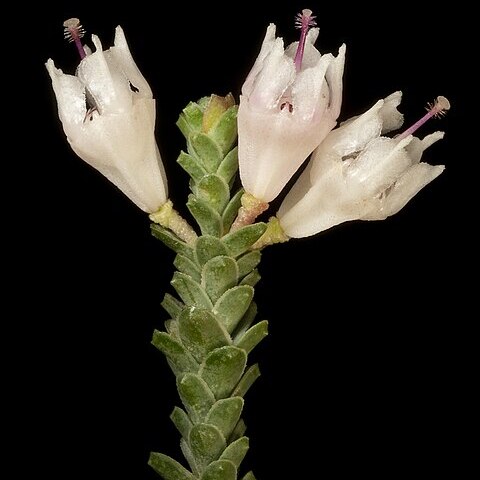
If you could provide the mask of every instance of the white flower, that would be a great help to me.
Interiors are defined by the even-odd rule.
[[[396,109],[401,99],[401,92],[397,92],[378,102],[367,112],[346,122],[330,133],[314,153],[309,164],[283,202],[277,215],[284,231],[288,236],[297,238],[310,236],[340,223],[352,220],[380,220],[396,213],[425,186],[443,172],[445,166],[433,166],[420,162],[423,151],[432,144],[443,137],[443,132],[436,132],[421,140],[411,135],[388,138],[380,135],[403,125],[403,117]],[[445,108],[438,108],[436,114],[449,108],[448,101],[440,96]]]
[[[318,29],[312,29],[302,37],[301,41],[293,43],[285,51],[282,38],[275,38],[276,27],[272,23],[268,28],[260,53],[243,86],[238,115],[239,149],[239,163],[241,180],[246,191],[263,202],[269,203],[278,195],[295,172],[335,125],[340,111],[342,94],[342,81],[345,53],[345,44],[341,47],[336,58],[330,54],[322,55],[313,45],[318,35]],[[302,18],[306,18],[309,26],[313,25],[311,11],[304,10]]]
[[[73,150],[84,160],[102,173],[136,204],[140,208],[149,213],[157,211],[167,201],[167,186],[164,170],[154,136],[155,114],[155,103],[150,87],[138,69],[131,55],[122,28],[116,27],[114,46],[104,52],[98,36],[91,37],[97,51],[91,53],[86,48],[87,54],[80,63],[75,76],[65,74],[55,67],[54,63],[50,58],[46,65],[51,78],[58,105],[59,116],[68,140]]]

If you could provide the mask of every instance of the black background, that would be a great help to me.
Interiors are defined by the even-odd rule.
[[[348,223],[313,237],[266,249],[256,296],[261,318],[270,319],[270,336],[251,357],[260,363],[263,375],[248,394],[244,412],[252,447],[245,463],[261,479],[341,478],[362,475],[377,479],[445,474],[458,479],[472,450],[464,439],[469,385],[465,372],[472,354],[468,345],[470,319],[453,293],[460,289],[459,255],[466,236],[455,204],[465,166],[457,154],[463,105],[453,63],[462,64],[461,37],[442,34],[443,24],[432,10],[418,11],[414,2],[384,5],[382,9],[359,2],[352,7],[339,2],[291,2],[273,7],[243,0],[218,6],[208,3],[165,5],[139,1],[122,7],[112,2],[85,2],[39,5],[21,22],[40,37],[20,49],[27,68],[25,103],[29,115],[14,130],[27,123],[29,134],[13,141],[25,155],[13,184],[23,189],[10,203],[18,221],[20,251],[11,255],[17,266],[8,278],[20,292],[12,319],[23,332],[11,360],[14,389],[22,406],[12,442],[24,455],[16,468],[21,478],[26,468],[51,478],[159,478],[145,465],[150,451],[160,451],[180,458],[178,435],[167,417],[177,402],[174,381],[162,355],[149,344],[152,332],[168,317],[159,305],[171,277],[173,254],[149,235],[149,220],[108,182],[74,155],[64,138],[44,62],[51,56],[64,71],[73,72],[77,61],[75,49],[63,41],[62,20],[76,15],[89,33],[99,34],[105,48],[112,43],[115,25],[122,24],[134,56],[157,98],[157,137],[168,175],[171,199],[186,217],[187,177],[174,162],[184,142],[174,123],[187,102],[211,93],[239,95],[241,85],[258,52],[267,24],[274,21],[287,43],[296,39],[292,17],[305,6],[315,10],[321,30],[317,45],[321,51],[336,51],[343,41],[348,44],[341,120],[359,113],[397,89],[405,92],[402,107],[408,126],[423,114],[425,104],[442,94],[452,101],[452,109],[445,119],[423,127],[420,136],[442,128],[447,136],[428,150],[424,159],[434,164],[446,164],[446,171],[396,216],[382,222]],[[467,13],[457,3],[447,15],[452,25]]]

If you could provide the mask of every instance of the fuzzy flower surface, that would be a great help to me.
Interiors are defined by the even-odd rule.
[[[82,59],[74,76],[66,74],[56,67],[50,58],[46,64],[57,100],[59,116],[69,143],[77,155],[104,175],[143,211],[150,213],[157,211],[167,200],[167,185],[164,169],[154,135],[155,117],[155,102],[150,87],[134,62],[121,27],[116,27],[114,46],[104,52],[98,36],[91,37],[96,50],[92,54],[89,49],[78,43],[78,34],[75,38]]]
[[[444,136],[443,132],[435,132],[421,140],[406,131],[406,135],[390,138],[382,135],[400,127],[403,123],[403,115],[396,109],[401,100],[401,92],[397,92],[382,100],[378,101],[372,108],[360,116],[352,118],[330,133],[313,154],[307,167],[285,198],[277,214],[281,227],[287,236],[297,238],[313,235],[343,222],[354,220],[382,220],[398,212],[423,188],[443,172],[444,165],[433,166],[420,161],[424,150]],[[448,110],[448,101],[440,96],[445,104]]]
[[[300,41],[293,43],[285,49],[283,39],[276,37],[276,27],[272,23],[268,28],[258,57],[242,88],[238,116],[240,178],[245,190],[259,200],[268,203],[277,197],[292,176],[333,127],[340,112],[342,96],[342,80],[345,56],[345,45],[341,46],[337,58],[330,54],[321,55],[314,45],[319,32],[317,28],[308,29],[314,25],[310,10],[304,10],[298,20],[302,33]]]

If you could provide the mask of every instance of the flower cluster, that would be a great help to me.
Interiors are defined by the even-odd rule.
[[[268,335],[268,321],[255,322],[254,286],[260,279],[258,268],[264,246],[294,238],[311,236],[348,220],[381,220],[399,211],[416,193],[443,172],[444,167],[420,162],[424,150],[444,136],[440,131],[419,139],[412,135],[430,118],[441,115],[451,107],[446,97],[439,97],[420,120],[399,134],[393,133],[403,125],[403,116],[397,109],[402,98],[399,91],[378,102],[366,112],[337,125],[341,104],[346,45],[339,46],[338,55],[321,54],[314,45],[319,34],[312,11],[305,9],[296,17],[301,39],[285,47],[273,24],[268,27],[260,52],[244,84],[238,107],[231,93],[225,97],[214,95],[186,105],[177,123],[186,140],[186,151],[181,152],[177,161],[189,176],[190,192],[186,206],[197,226],[196,230],[175,209],[168,195],[165,172],[154,136],[156,111],[152,90],[134,62],[121,27],[116,28],[114,46],[104,51],[99,38],[93,35],[94,53],[81,42],[84,32],[77,18],[65,21],[65,37],[75,45],[81,58],[75,75],[64,74],[50,59],[46,64],[56,96],[60,120],[71,148],[85,161],[102,173],[150,217],[152,234],[176,253],[171,284],[178,297],[167,293],[161,303],[169,316],[164,331],[155,330],[151,343],[165,355],[174,374],[183,409],[176,406],[170,417],[181,435],[181,449],[189,468],[163,453],[152,452],[148,464],[166,480],[235,480],[250,444],[242,417],[245,394],[261,373],[257,364],[249,365],[249,353]],[[277,213],[267,222],[255,221],[280,194],[286,193]],[[252,471],[241,479],[255,480]],[[235,181],[239,169],[242,188]]]
[[[346,47],[342,44],[337,55],[321,54],[314,45],[319,33],[311,10],[304,10],[296,17],[301,39],[285,48],[283,38],[276,38],[276,27],[272,23],[268,28],[259,54],[242,88],[238,113],[238,151],[240,176],[245,192],[234,229],[250,223],[285,189],[288,182],[311,154],[310,161],[281,204],[276,221],[285,238],[310,236],[345,221],[383,219],[398,212],[414,195],[443,171],[444,166],[432,166],[420,161],[424,150],[444,135],[440,131],[419,140],[413,134],[426,120],[449,109],[448,99],[440,97],[421,120],[398,136],[384,136],[402,125],[403,117],[397,110],[402,94],[397,92],[378,102],[368,111],[336,127],[342,100],[342,81]],[[145,212],[154,213],[169,205],[165,173],[154,136],[155,104],[151,89],[132,58],[122,29],[117,26],[114,46],[104,52],[99,39],[93,34],[94,53],[80,42],[84,32],[77,18],[65,21],[65,35],[77,45],[81,60],[75,75],[66,75],[50,60],[46,63],[57,99],[60,118],[69,143],[77,154],[103,174]]]

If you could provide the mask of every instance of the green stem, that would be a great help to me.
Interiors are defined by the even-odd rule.
[[[241,417],[245,394],[260,375],[258,365],[248,366],[248,355],[268,333],[268,323],[264,321],[254,324],[257,310],[253,301],[255,285],[260,278],[257,268],[261,258],[260,251],[251,249],[268,228],[264,223],[232,226],[234,219],[238,217],[242,192],[232,195],[231,188],[238,167],[236,148],[232,148],[236,137],[236,108],[215,98],[187,106],[179,121],[188,143],[188,153],[182,152],[178,161],[191,177],[191,192],[187,204],[202,233],[198,238],[187,222],[178,215],[169,202],[149,217],[159,225],[152,226],[152,233],[177,253],[174,263],[176,269],[171,284],[179,298],[166,294],[162,304],[171,318],[165,322],[165,331],[155,330],[152,344],[164,353],[175,376],[182,407],[175,407],[170,417],[181,435],[180,446],[188,467],[161,453],[151,453],[149,464],[166,480],[255,480],[252,472],[240,478],[238,471],[250,444],[245,434],[246,426]],[[161,227],[169,228],[178,238],[173,236]]]

